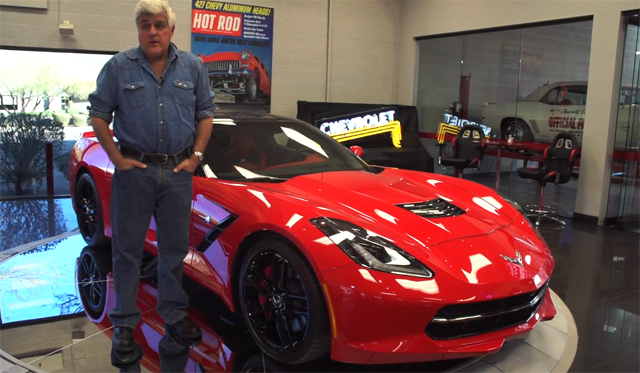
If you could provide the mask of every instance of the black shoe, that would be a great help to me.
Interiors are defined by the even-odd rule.
[[[113,349],[119,352],[131,352],[135,350],[135,343],[133,333],[133,329],[129,327],[119,326],[115,326],[112,339],[112,345]]]
[[[200,344],[202,339],[201,328],[188,316],[187,316],[173,324],[165,324],[166,333],[167,331],[180,345],[187,346],[192,346],[194,347]]]
[[[138,353],[136,349],[137,345],[135,342],[133,334],[133,329],[129,327],[117,326],[114,330],[112,338],[112,362],[123,363],[128,363],[137,359]]]

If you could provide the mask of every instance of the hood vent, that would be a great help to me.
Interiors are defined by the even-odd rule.
[[[457,216],[465,213],[465,211],[449,202],[443,199],[440,198],[421,203],[415,203],[401,204],[397,206],[409,211],[422,217],[427,218],[448,217]]]

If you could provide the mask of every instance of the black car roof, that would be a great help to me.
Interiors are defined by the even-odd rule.
[[[297,121],[299,120],[294,118],[269,113],[265,113],[248,111],[235,111],[227,109],[222,109],[222,110],[218,107],[214,115],[214,118],[226,118],[234,120],[243,121],[259,120],[264,121],[278,121],[282,120]]]

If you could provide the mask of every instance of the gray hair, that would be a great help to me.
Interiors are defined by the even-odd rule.
[[[153,15],[164,14],[167,18],[170,27],[173,28],[176,23],[176,17],[173,11],[169,5],[167,0],[141,0],[135,5],[134,16],[135,22],[137,27],[139,20],[140,16],[145,15]]]

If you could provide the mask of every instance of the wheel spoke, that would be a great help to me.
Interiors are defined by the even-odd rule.
[[[92,303],[95,307],[99,302],[101,297],[101,293],[99,287],[100,286],[94,285],[92,283],[91,292]],[[97,302],[96,300],[97,298]]]
[[[293,311],[294,315],[299,316],[304,316],[308,317],[309,316],[309,312],[307,311],[295,310]]]
[[[91,261],[86,254],[82,258],[82,266],[84,271],[87,276],[91,276],[92,275],[91,268]]]
[[[88,232],[90,237],[93,237],[95,235],[96,229],[95,223],[90,219],[87,219],[87,226]]]
[[[305,295],[287,294],[287,297],[291,299],[306,301],[305,302],[307,301],[307,296]]]
[[[92,261],[91,264],[91,272],[90,272],[92,279],[99,278],[99,273],[96,262],[94,261]]]
[[[274,263],[272,267],[274,272],[273,280],[274,284],[273,284],[276,288],[281,290],[285,288],[286,284],[287,276],[289,265],[288,261],[282,258],[275,256]]]
[[[287,318],[282,313],[276,320],[276,326],[278,334],[282,343],[282,348],[286,350],[294,341],[291,332]]]

